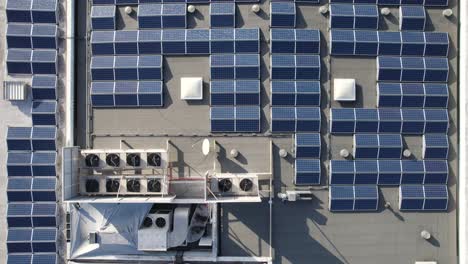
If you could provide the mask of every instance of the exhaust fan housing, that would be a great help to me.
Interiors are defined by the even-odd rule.
[[[87,154],[85,158],[85,163],[87,167],[91,167],[94,168],[99,167],[100,163],[100,159],[98,155],[96,154]]]
[[[140,167],[141,165],[141,158],[139,153],[128,153],[126,157],[126,161],[129,166],[134,167]]]
[[[113,167],[115,168],[120,166],[120,158],[119,154],[114,153],[110,153],[106,155],[106,163],[108,166]]]
[[[126,186],[127,188],[127,192],[140,192],[141,186],[140,179],[128,179],[127,182]]]
[[[87,179],[85,185],[86,192],[91,193],[98,193],[99,191],[99,184],[98,180],[94,179]]]

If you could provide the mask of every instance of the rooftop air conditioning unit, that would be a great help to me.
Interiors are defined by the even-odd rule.
[[[106,193],[118,193],[121,189],[122,184],[121,183],[121,177],[119,176],[107,176],[106,179],[105,185]]]
[[[81,167],[90,169],[99,170],[106,166],[105,161],[105,154],[103,150],[97,150],[99,149],[95,150],[85,150],[81,151],[82,158],[82,162]]]
[[[80,177],[80,193],[86,195],[98,195],[102,194],[104,189],[105,189],[104,184],[102,177],[96,176],[88,176],[84,177]]]
[[[215,193],[222,195],[240,195],[238,196],[246,195],[250,195],[258,193],[258,177],[254,174],[220,174],[212,178],[210,184],[210,189]]]
[[[138,250],[147,251],[167,251],[169,244],[168,238],[170,230],[172,229],[173,215],[173,210],[160,210],[153,214],[148,214],[143,221],[143,222],[138,231]]]
[[[152,194],[165,193],[165,189],[166,189],[164,185],[163,180],[162,178],[154,177],[147,177],[146,188],[147,186],[147,192],[148,194]]]
[[[120,169],[124,168],[126,164],[125,157],[126,159],[125,153],[119,150],[107,150],[105,156],[105,163],[106,169],[114,169],[112,170]]]
[[[142,185],[144,182],[142,178],[137,176],[127,176],[125,180],[125,192],[128,194],[137,194],[142,192],[143,190],[144,189]]]
[[[142,158],[145,159],[146,165],[149,168],[166,168],[167,166],[168,155],[166,150],[160,149],[147,149],[149,150],[145,150],[145,154],[143,155],[142,153]]]
[[[142,169],[146,167],[146,162],[145,155],[144,151],[140,150],[129,150],[125,151],[125,165],[126,169]]]

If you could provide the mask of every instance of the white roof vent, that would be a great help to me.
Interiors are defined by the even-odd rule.
[[[4,81],[4,86],[3,97],[5,100],[14,101],[22,101],[26,99],[26,87],[24,82],[10,81]]]
[[[184,100],[202,100],[203,98],[203,79],[200,77],[185,77],[181,78],[181,99]]]
[[[356,99],[356,94],[355,79],[342,79],[336,78],[338,79],[334,79],[334,100],[337,101],[355,101]]]

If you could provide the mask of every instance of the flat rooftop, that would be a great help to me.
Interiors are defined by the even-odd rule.
[[[266,193],[261,203],[223,204],[219,206],[220,225],[219,256],[241,256],[274,257],[274,263],[307,263],[312,260],[318,263],[372,264],[409,263],[424,260],[435,260],[439,263],[457,263],[457,199],[457,174],[458,118],[457,114],[458,86],[457,81],[458,9],[456,1],[449,1],[454,14],[452,18],[443,17],[441,8],[426,8],[428,17],[426,31],[448,32],[450,37],[450,55],[449,103],[450,125],[449,135],[450,145],[449,161],[450,175],[448,184],[449,192],[449,209],[445,212],[404,212],[398,210],[398,187],[379,187],[379,210],[375,212],[330,212],[328,208],[328,166],[331,159],[338,159],[340,149],[352,150],[353,136],[336,136],[329,133],[330,109],[347,107],[376,108],[376,57],[345,57],[329,56],[329,18],[320,14],[319,7],[328,2],[324,0],[318,5],[297,4],[297,28],[319,29],[321,33],[321,95],[322,181],[320,185],[312,187],[313,201],[283,202],[276,195],[287,190],[306,189],[294,185],[294,158],[280,158],[279,150],[284,149],[291,153],[294,148],[293,134],[274,134],[270,133],[271,115],[269,26],[270,2],[262,0],[260,4],[262,10],[258,15],[251,12],[251,4],[236,4],[237,27],[246,28],[260,27],[261,34],[261,132],[254,134],[219,134],[210,132],[209,106],[209,56],[164,56],[164,108],[151,108],[99,109],[89,107],[89,68],[90,52],[86,49],[91,32],[85,29],[88,21],[86,1],[79,1],[77,11],[78,26],[77,55],[77,143],[83,149],[92,148],[99,149],[160,147],[168,139],[179,149],[177,173],[182,177],[200,175],[210,167],[200,157],[200,142],[206,137],[214,138],[226,152],[235,147],[242,156],[236,159],[225,155],[220,161],[222,171],[236,173],[269,171],[272,164],[273,188],[272,193]],[[333,78],[354,78],[357,84],[357,104],[339,104],[332,99]],[[203,77],[204,100],[191,103],[180,99],[180,77]],[[209,5],[196,5],[196,14],[188,14],[188,28],[209,28]],[[390,15],[386,17],[380,16],[379,30],[398,31],[399,9],[392,6]],[[120,7],[117,26],[119,30],[138,29],[135,17],[127,17]],[[404,136],[404,140],[417,159],[421,159],[421,136]],[[428,230],[433,237],[427,241],[420,237],[421,230]],[[269,158],[270,140],[272,144],[272,163]],[[384,209],[384,202],[389,202],[392,209]]]

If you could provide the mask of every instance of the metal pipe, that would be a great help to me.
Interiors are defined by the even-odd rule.
[[[74,144],[74,127],[75,103],[74,105],[75,97],[75,29],[75,0],[66,0],[66,24],[67,22],[66,31],[66,74],[65,97],[65,139],[64,146],[68,147],[72,147]]]

